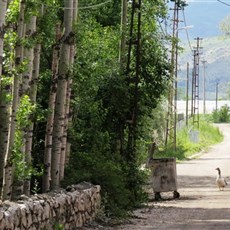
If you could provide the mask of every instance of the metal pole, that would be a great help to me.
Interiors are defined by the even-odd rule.
[[[187,61],[187,74],[186,89],[186,126],[188,126],[188,101],[189,97],[188,99],[189,85],[189,64]]]
[[[206,80],[205,77],[206,79],[205,67],[206,69],[205,63],[208,62],[204,60],[202,61],[203,65],[203,114],[206,114]]]
[[[218,108],[218,81],[216,84],[216,111]]]
[[[176,150],[176,124],[175,120],[176,118],[176,114],[175,109],[176,111],[175,99],[176,91],[175,87],[177,87],[177,83],[175,79],[176,78],[175,73],[177,71],[176,68],[177,64],[175,63],[177,62],[176,58],[178,42],[178,13],[179,9],[176,1],[174,5],[173,27],[172,42],[171,59],[171,63],[170,78],[171,82],[169,90],[168,101],[168,108],[166,126],[166,130],[165,145],[167,145],[169,141],[173,143],[173,149]]]
[[[178,121],[177,114],[177,89],[178,83],[177,85],[178,78],[177,73],[178,75],[178,24],[179,8],[177,4],[175,9],[176,13],[176,22],[175,26],[176,32],[175,36],[176,40],[175,49],[175,55],[174,78],[174,126],[173,145],[174,151],[176,151],[177,145],[177,139],[176,141],[177,135],[177,119]]]

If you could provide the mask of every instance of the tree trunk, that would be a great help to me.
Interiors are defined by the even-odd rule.
[[[7,0],[0,0],[0,81],[1,79],[2,72],[3,58],[3,48],[4,42],[5,26],[5,19],[7,7]]]
[[[55,107],[54,120],[53,133],[52,158],[51,163],[52,161],[51,168],[51,185],[52,189],[57,189],[60,185],[60,161],[61,157],[62,141],[64,128],[64,124],[66,116],[65,112],[66,104],[67,85],[68,81],[69,73],[70,45],[72,37],[72,32],[73,10],[72,12],[73,6],[73,0],[65,0],[64,20],[64,24],[65,30],[63,42],[60,52],[60,58],[58,76],[57,90]]]
[[[18,74],[14,76],[13,86],[13,90],[12,94],[13,98],[12,101],[12,105],[10,117],[9,129],[8,142],[5,158],[4,168],[3,175],[2,199],[2,200],[11,199],[12,192],[13,176],[13,170],[12,153],[14,142],[15,135],[16,121],[16,114],[18,106],[19,96],[19,85],[21,77],[21,74],[17,73]],[[23,37],[24,39],[24,22],[25,4],[24,0],[20,0],[20,9],[17,29],[18,41],[20,41]],[[18,42],[15,49],[15,68],[19,67],[23,59],[23,48],[22,43]]]
[[[30,87],[35,85],[31,85],[32,79],[33,68],[34,58],[34,46],[29,46],[31,47],[26,47],[24,51],[24,60],[27,61],[27,71],[23,73],[22,80],[22,94],[24,95],[28,95],[30,96],[30,91],[33,89]],[[31,167],[31,154],[32,144],[33,128],[33,124],[32,124],[25,130],[24,126],[23,128],[24,129],[20,131],[24,133],[23,137],[25,138],[24,142],[24,146],[23,146],[25,154],[25,162],[28,169]],[[26,34],[27,38],[31,38],[34,34],[36,30],[36,23],[37,17],[32,15],[29,21],[29,22],[26,26]],[[25,178],[24,183],[23,193],[27,195],[31,194],[30,193],[30,178]],[[31,103],[33,103],[31,97],[30,97]]]
[[[127,47],[126,49],[127,43],[127,26],[128,6],[128,0],[122,0],[121,9],[121,23],[120,28],[121,38],[120,43],[119,58],[120,70],[121,74],[124,74],[126,69],[127,63]],[[124,133],[125,125],[122,125],[121,122],[117,130],[117,135],[115,138],[115,153],[123,155],[124,143]]]
[[[51,170],[51,162],[52,142],[53,123],[54,117],[54,113],[56,97],[57,85],[57,80],[58,68],[60,52],[59,53],[60,48],[58,43],[60,38],[61,38],[60,24],[59,23],[56,27],[56,44],[53,49],[52,72],[52,79],[49,98],[49,111],[50,111],[48,115],[46,129],[45,142],[44,163],[45,166],[44,171],[43,180],[43,184],[42,188],[43,192],[46,192],[50,190]]]
[[[7,101],[5,97],[8,93],[8,90],[10,90],[10,87],[6,87],[4,83],[2,82],[3,62],[3,50],[4,44],[5,24],[5,19],[7,7],[7,1],[5,0],[0,0],[0,118],[1,122],[0,129],[0,186],[2,189],[3,173],[4,163],[4,159],[6,151],[7,142],[8,134],[8,130],[9,118]],[[7,92],[4,92],[6,88]]]
[[[71,95],[72,78],[71,77],[68,79],[67,86],[66,102],[66,106],[65,110],[66,116],[64,124],[63,136],[62,143],[62,149],[60,163],[60,179],[61,181],[64,177],[64,171],[67,160],[67,157],[69,157],[70,145],[70,143],[68,143],[68,136],[67,138],[68,128],[69,123],[71,120],[71,116],[72,116],[70,111]],[[74,39],[72,39],[70,44],[70,48],[69,65],[71,69],[73,65],[76,53],[75,42],[74,44]],[[77,20],[78,10],[78,0],[74,0],[73,3],[73,21],[72,26],[73,28]],[[72,75],[72,74],[73,73],[69,74]]]

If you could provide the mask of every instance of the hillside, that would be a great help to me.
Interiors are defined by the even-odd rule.
[[[201,43],[202,48],[201,52],[199,78],[200,78],[200,82],[199,86],[200,90],[200,98],[202,98],[203,92],[203,84],[204,68],[201,62],[202,60],[206,60],[205,77],[206,75],[206,95],[207,99],[215,99],[216,92],[215,94],[217,82],[218,84],[218,91],[219,97],[227,99],[227,86],[230,81],[230,38],[223,37],[215,37],[203,39]],[[190,79],[191,81],[191,76],[193,64],[193,56],[191,50],[187,47],[185,47],[183,52],[179,54],[178,61],[178,84],[179,88],[182,88],[182,91],[185,91],[185,81],[187,74],[186,68],[187,62],[189,62],[190,68]],[[191,47],[195,47],[195,43],[193,43]]]

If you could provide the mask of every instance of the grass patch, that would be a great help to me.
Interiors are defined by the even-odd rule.
[[[199,123],[199,129],[193,127],[191,121],[188,126],[188,127],[185,126],[177,131],[177,139],[176,152],[172,147],[168,147],[165,149],[160,150],[156,155],[156,157],[174,157],[179,161],[184,160],[189,157],[204,150],[207,150],[211,145],[216,144],[222,141],[223,139],[223,135],[218,128],[214,126],[211,122],[208,121],[205,116],[200,116]],[[199,133],[198,134],[197,139],[192,138],[192,133],[194,133],[195,132]]]

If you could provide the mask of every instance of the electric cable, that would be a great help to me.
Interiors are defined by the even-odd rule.
[[[230,6],[230,4],[227,3],[220,0],[216,0],[219,2],[225,5]]]
[[[186,34],[187,40],[191,51],[191,53],[193,49],[192,48],[191,43],[189,37],[188,30],[186,28],[187,26],[186,19],[184,11],[184,9],[182,9],[183,19],[185,27]]]
[[[78,8],[80,9],[87,9],[96,8],[106,4],[112,1],[113,0],[107,0],[107,1],[97,4],[89,6],[81,7]]]
[[[98,4],[86,6],[80,6],[76,8],[60,7],[56,7],[62,9],[74,10],[76,9],[81,10],[95,8],[100,7],[112,1],[113,0],[108,0],[106,1]],[[45,5],[43,6],[55,8],[53,5],[53,7],[47,4],[39,3],[41,5]]]
[[[188,2],[193,3],[208,3],[206,2],[211,3],[217,3],[217,1],[222,2],[224,4],[228,4],[219,0],[206,0],[208,1],[204,0],[189,0],[186,2],[190,3]],[[224,1],[228,1],[230,0],[226,0]]]

